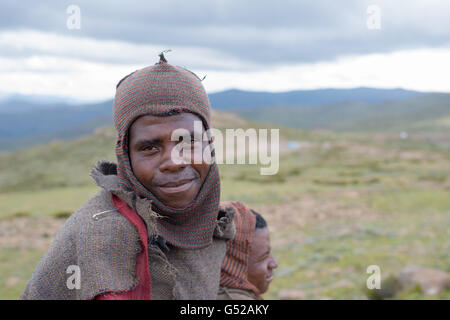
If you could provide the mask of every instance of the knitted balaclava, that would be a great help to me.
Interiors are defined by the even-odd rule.
[[[194,200],[184,208],[172,208],[164,204],[138,181],[131,168],[128,150],[128,132],[131,125],[138,117],[145,115],[166,115],[174,110],[193,113],[201,118],[207,130],[210,126],[210,105],[208,97],[200,80],[195,74],[184,68],[168,64],[162,53],[159,62],[154,65],[136,71],[121,80],[117,86],[114,102],[114,121],[118,136],[116,147],[116,153],[118,161],[118,175],[121,188],[134,192],[140,197],[144,197],[152,200],[152,207],[162,218],[157,220],[158,234],[171,244],[178,247],[193,249],[208,246],[212,241],[212,237],[217,221],[217,217],[220,198],[220,181],[218,168],[216,163],[211,164],[206,178],[199,192]]]
[[[222,204],[222,206],[232,205],[235,209],[235,215],[233,220],[236,228],[236,233],[234,239],[227,242],[226,255],[222,265],[221,272],[220,285],[224,287],[248,290],[253,292],[258,298],[262,298],[258,289],[248,279],[248,268],[250,249],[250,243],[255,231],[256,222],[256,218],[249,208],[248,208],[239,202],[227,202]]]

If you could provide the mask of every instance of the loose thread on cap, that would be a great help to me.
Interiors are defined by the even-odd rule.
[[[164,50],[159,54],[160,60],[158,63],[167,63],[167,61],[165,57],[164,58],[164,53],[170,52],[173,50],[169,49],[166,49],[168,50]]]

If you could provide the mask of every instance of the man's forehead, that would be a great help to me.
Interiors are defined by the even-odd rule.
[[[166,124],[170,124],[180,122],[192,123],[195,121],[201,121],[200,117],[192,113],[182,112],[182,113],[171,115],[163,115],[159,116],[151,115],[144,115],[139,117],[133,122],[132,126],[138,125],[142,126],[155,125]]]
[[[193,131],[195,127],[195,122],[202,123],[201,119],[197,115],[190,113],[182,113],[174,115],[166,116],[161,116],[145,115],[140,117],[134,121],[130,128],[130,132],[131,138],[137,138],[143,136],[143,135],[147,137],[150,136],[170,136],[173,130],[180,129],[185,129],[189,131]]]

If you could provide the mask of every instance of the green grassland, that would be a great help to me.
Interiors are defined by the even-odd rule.
[[[367,278],[366,268],[373,264],[379,265],[383,275],[396,274],[407,264],[417,264],[450,272],[450,243],[447,238],[450,222],[450,151],[447,145],[412,136],[402,141],[396,135],[310,131],[282,128],[281,135],[284,140],[300,141],[300,148],[281,153],[279,174],[261,177],[258,165],[220,165],[222,200],[239,200],[261,212],[268,222],[271,233],[273,253],[280,264],[266,299],[366,299],[367,295],[364,285]],[[55,141],[51,143],[0,155],[0,299],[17,299],[46,248],[24,245],[30,240],[26,231],[46,219],[57,219],[61,222],[96,192],[97,188],[87,173],[98,159],[114,160],[114,136],[111,129],[101,129],[92,135],[68,141]],[[1,244],[1,227],[10,226],[16,222],[26,221],[23,231],[23,244]],[[449,291],[428,298],[415,289],[399,293],[395,298],[427,299],[450,298]],[[265,125],[243,122],[244,127]],[[48,236],[49,242],[54,235],[53,229]]]

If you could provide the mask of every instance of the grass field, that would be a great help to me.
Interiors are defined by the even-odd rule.
[[[366,267],[374,264],[380,266],[382,275],[397,274],[405,265],[412,264],[436,268],[450,273],[450,245],[448,232],[450,224],[450,151],[446,143],[441,144],[419,136],[401,140],[397,136],[380,134],[374,135],[337,133],[317,131],[307,132],[286,128],[282,132],[284,139],[300,141],[300,149],[282,152],[279,173],[273,176],[260,176],[258,166],[242,165],[221,165],[222,200],[240,200],[263,214],[268,222],[271,233],[273,252],[280,264],[266,299],[366,299],[367,295],[364,286],[367,278]],[[96,159],[114,159],[112,147],[114,139],[108,130],[100,131],[95,135],[71,141],[60,141],[0,156],[0,299],[16,299],[57,231],[67,217],[97,191],[87,173]],[[450,293],[446,291],[437,296],[427,297],[415,289],[399,293],[396,298],[428,299],[450,298]]]

